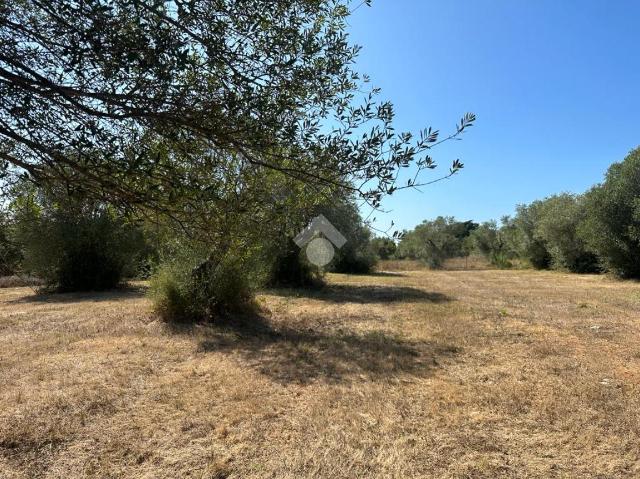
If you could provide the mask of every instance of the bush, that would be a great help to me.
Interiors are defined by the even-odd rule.
[[[303,250],[298,247],[290,237],[280,247],[274,247],[275,251],[273,255],[273,260],[267,283],[268,286],[283,287],[320,287],[323,283],[323,278],[322,271],[308,261]]]
[[[184,321],[192,315],[191,309],[190,292],[190,282],[189,273],[187,269],[176,264],[165,265],[159,268],[157,272],[151,277],[149,290],[148,294],[152,301],[154,309],[164,320],[171,321]]]
[[[75,229],[65,232],[68,236],[63,241],[62,251],[57,267],[49,272],[44,278],[50,286],[57,286],[58,290],[63,291],[104,290],[116,287],[120,282],[125,261],[123,256],[99,237],[85,237],[85,233],[90,232],[92,227],[90,224],[78,226],[78,224],[68,225]]]
[[[396,252],[397,246],[395,242],[390,238],[380,237],[376,237],[371,240],[371,247],[375,255],[381,260],[388,260],[392,258]]]
[[[595,187],[586,194],[584,200],[585,218],[580,228],[580,236],[598,257],[603,267],[620,277],[631,278],[640,278],[640,148],[631,152],[622,163],[613,164],[607,172],[604,183]]]
[[[332,272],[347,274],[367,274],[372,272],[376,264],[377,260],[371,246],[371,230],[364,224],[357,206],[352,198],[334,199],[331,204],[319,210],[348,241],[340,249],[336,250],[334,258],[329,267]]]
[[[501,268],[508,268],[512,267],[511,261],[516,256],[508,240],[509,226],[504,220],[502,228],[498,228],[496,221],[490,221],[482,224],[472,232],[469,238],[475,250],[481,254],[494,266]]]
[[[351,244],[347,243],[344,247],[337,251],[332,264],[332,271],[345,274],[368,274],[373,271],[377,263],[377,258],[367,244]]]
[[[155,310],[164,320],[174,322],[184,322],[205,321],[235,313],[245,312],[254,309],[253,292],[258,283],[249,263],[242,255],[233,254],[230,250],[219,254],[212,253],[206,256],[196,249],[195,248],[174,256],[172,260],[161,265],[151,279],[149,294]]]
[[[123,277],[123,273],[136,254],[138,236],[134,228],[117,218],[113,210],[104,205],[87,203],[76,197],[33,194],[19,199],[14,205],[15,215],[15,235],[18,243],[23,247],[23,270],[42,279],[48,288],[63,292],[72,291],[105,290],[117,286]]]
[[[346,238],[347,242],[340,248],[336,250],[332,262],[326,267],[329,271],[348,274],[366,274],[372,272],[377,261],[376,256],[371,247],[371,234],[368,228],[364,225],[356,204],[352,199],[336,197],[328,204],[324,204],[310,210],[306,217],[306,221],[298,226],[296,233],[315,217],[320,214],[324,215],[331,224]],[[323,270],[310,263],[306,256],[304,248],[299,248],[290,237],[284,240],[280,239],[271,247],[272,253],[269,255],[272,259],[268,284],[272,286],[303,287],[317,287],[323,284]]]

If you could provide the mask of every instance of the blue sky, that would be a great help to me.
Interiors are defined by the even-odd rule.
[[[640,143],[640,5],[639,1],[511,0],[374,0],[372,8],[360,7],[349,20],[351,41],[363,47],[356,69],[371,76],[373,85],[382,87],[382,98],[394,102],[398,129],[416,131],[430,125],[447,133],[467,110],[476,113],[479,119],[460,142],[449,143],[432,152],[440,168],[422,177],[444,173],[453,159],[460,157],[466,168],[452,179],[424,188],[422,193],[405,190],[384,201],[384,207],[393,211],[385,215],[377,214],[379,228],[394,220],[398,228],[410,228],[424,220],[441,215],[452,215],[462,219],[486,220],[514,212],[515,205],[564,191],[580,193],[601,180],[609,164],[619,160]]]

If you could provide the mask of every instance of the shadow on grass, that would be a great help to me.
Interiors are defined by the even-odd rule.
[[[31,295],[9,301],[15,303],[25,303],[29,304],[48,303],[64,303],[87,302],[95,302],[112,301],[122,299],[140,298],[146,294],[147,287],[140,284],[125,284],[117,288],[106,291],[95,291],[81,292],[59,293],[43,291],[41,292],[35,292]]]
[[[452,356],[459,352],[457,346],[427,341],[411,341],[383,331],[358,332],[335,329],[320,330],[311,328],[293,328],[289,326],[275,326],[266,318],[257,315],[240,319],[221,321],[214,325],[172,326],[173,332],[195,334],[200,338],[199,349],[200,353],[221,352],[237,354],[251,367],[281,384],[307,384],[318,381],[330,383],[343,383],[366,380],[392,380],[408,376],[423,377],[430,375],[439,364],[439,359]]]
[[[374,271],[367,273],[336,273],[336,274],[352,276],[372,277],[407,277],[408,275],[403,272],[387,271]]]
[[[358,303],[362,304],[375,303],[406,302],[422,302],[443,303],[453,301],[451,297],[441,293],[424,291],[420,289],[409,287],[366,285],[341,285],[328,285],[318,289],[273,289],[267,292],[278,296],[293,297],[302,297],[337,303]]]

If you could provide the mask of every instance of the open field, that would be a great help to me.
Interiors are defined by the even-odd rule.
[[[170,328],[154,319],[141,289],[99,294],[78,294],[36,297],[29,288],[0,289],[0,478],[126,477],[131,478],[368,477],[640,477],[640,284],[598,277],[527,271],[416,271],[371,276],[330,276],[331,286],[322,292],[273,291],[258,297],[265,311],[248,326],[234,323],[216,327]]]

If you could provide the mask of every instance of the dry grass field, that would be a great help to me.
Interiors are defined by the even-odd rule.
[[[29,288],[0,289],[0,476],[4,478],[276,478],[435,477],[458,478],[503,477],[640,477],[640,284],[597,277],[544,272],[488,271],[415,271],[367,276],[330,275],[330,286],[321,292],[271,291],[260,296],[262,315],[221,325],[171,328],[154,319],[142,288],[110,293],[35,296]]]

